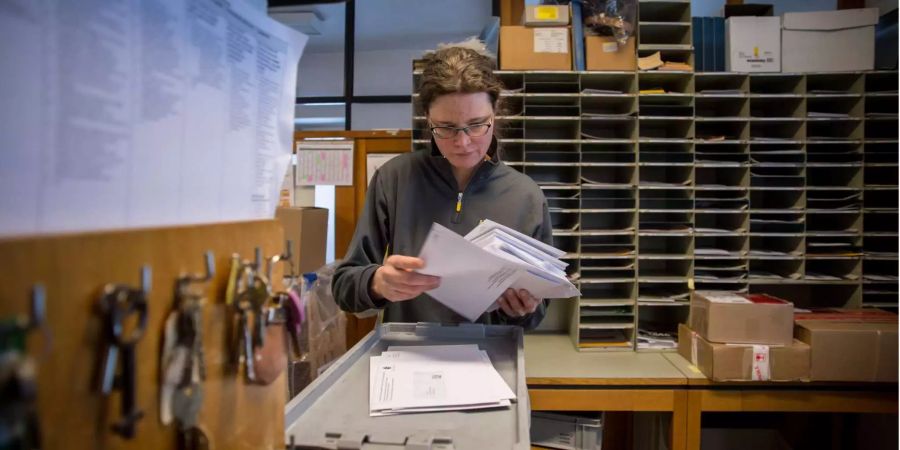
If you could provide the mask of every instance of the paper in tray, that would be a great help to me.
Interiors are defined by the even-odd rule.
[[[493,365],[518,399],[527,399],[528,394],[525,380],[523,334],[521,327],[472,324],[451,325],[391,323],[379,326],[352,348],[285,407],[285,441],[299,447],[331,449],[344,448],[382,448],[371,442],[381,439],[421,446],[416,448],[427,450],[439,448],[525,450],[530,448],[528,425],[528,401],[516,401],[510,407],[481,411],[449,412],[428,412],[399,416],[369,417],[369,357],[381,354],[391,346],[475,344],[487,353]]]

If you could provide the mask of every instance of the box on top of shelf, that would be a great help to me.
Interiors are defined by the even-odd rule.
[[[726,71],[743,72],[780,72],[782,68],[781,59],[781,17],[751,17],[731,17],[725,20],[725,43]]]
[[[698,368],[708,378],[715,381],[797,381],[809,379],[810,367],[810,346],[796,339],[789,346],[780,346],[720,344],[710,342],[684,324],[679,324],[678,339],[678,353]]]
[[[743,294],[712,291],[693,291],[691,297],[689,327],[710,342],[719,343],[778,345],[789,346],[793,343],[793,303],[765,294]]]
[[[534,27],[545,27],[549,26],[553,27],[570,25],[570,17],[568,5],[526,5],[523,22],[525,26]]]
[[[796,315],[796,332],[798,339],[809,344],[811,349],[811,371],[810,378],[815,381],[865,381],[896,382],[898,370],[898,315],[878,310],[868,310],[840,309],[821,309],[809,313]]]
[[[502,26],[500,34],[500,69],[505,70],[572,70],[571,31],[571,27],[534,28],[522,26]]]
[[[632,71],[637,70],[637,56],[635,50],[635,37],[629,37],[625,45],[620,45],[614,37],[610,36],[585,36],[586,69],[590,71]]]
[[[784,14],[782,38],[782,68],[786,72],[844,71],[869,70],[874,69],[875,26],[878,21],[878,8],[873,8]]]

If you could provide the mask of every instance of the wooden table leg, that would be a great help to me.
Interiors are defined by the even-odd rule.
[[[674,407],[672,413],[671,429],[670,440],[671,438],[670,447],[673,450],[685,450],[687,441],[686,438],[688,420],[688,391],[684,390],[674,390]]]
[[[701,425],[701,419],[702,415],[701,404],[702,391],[694,390],[687,390],[685,430],[685,450],[700,450]]]

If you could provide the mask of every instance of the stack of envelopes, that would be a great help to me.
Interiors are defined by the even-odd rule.
[[[441,277],[441,285],[427,294],[471,321],[475,321],[486,311],[495,306],[495,302],[507,288],[525,289],[538,298],[566,298],[576,296],[580,293],[567,277],[565,270],[568,264],[558,259],[566,253],[545,243],[490,220],[485,220],[464,237],[436,223],[432,227],[419,255],[425,262],[425,267],[417,272]]]
[[[370,361],[370,416],[380,416],[400,414],[509,407],[517,396],[493,366],[487,353],[475,344],[456,345],[391,346],[379,356],[371,356]]]

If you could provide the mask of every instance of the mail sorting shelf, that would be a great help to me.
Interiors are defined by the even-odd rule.
[[[634,285],[637,274],[636,248],[637,212],[637,161],[636,144],[638,137],[638,82],[634,72],[611,72],[607,73],[584,73],[580,75],[582,99],[581,157],[582,164],[579,251],[579,284],[582,294],[573,313],[570,330],[574,342],[581,348],[616,350],[632,350],[634,341],[636,314],[636,293]]]
[[[659,341],[671,340],[672,325],[685,320],[688,312],[688,299],[694,267],[693,255],[694,191],[694,81],[692,72],[673,72],[643,71],[638,74],[640,94],[639,103],[639,193],[637,302],[638,306],[638,337],[635,347],[639,350],[655,348]],[[671,3],[667,6],[680,14],[687,8],[682,4]],[[664,60],[671,60],[671,53],[662,52]],[[647,44],[642,44],[640,53],[647,50]]]
[[[555,244],[566,251],[571,276],[583,291],[572,313],[570,332],[580,350],[638,349],[638,331],[672,330],[687,312],[684,294],[691,288],[775,293],[801,305],[897,308],[897,72],[771,74],[624,72],[499,72],[509,90],[503,94],[513,108],[503,118],[505,159],[540,183],[553,210]],[[639,93],[648,89],[663,89],[665,93]],[[413,126],[424,126],[419,116]],[[415,145],[427,144],[423,136]]]
[[[863,265],[862,306],[882,308],[897,311],[898,291],[897,271],[898,267],[898,254],[897,154],[898,141],[897,126],[898,81],[896,72],[871,72],[865,74],[864,120],[863,215],[864,230],[863,235]]]
[[[666,0],[640,0],[638,8],[637,46],[638,56],[643,57],[659,52],[663,60],[667,62],[679,62],[686,63],[693,68],[694,61],[692,39],[691,8],[690,1]]]
[[[694,282],[696,289],[711,290],[744,291],[748,290],[749,214],[750,198],[749,171],[750,161],[748,141],[749,137],[749,79],[746,75],[725,73],[697,73],[695,77],[696,140],[695,149],[696,186],[695,191],[695,261]]]

